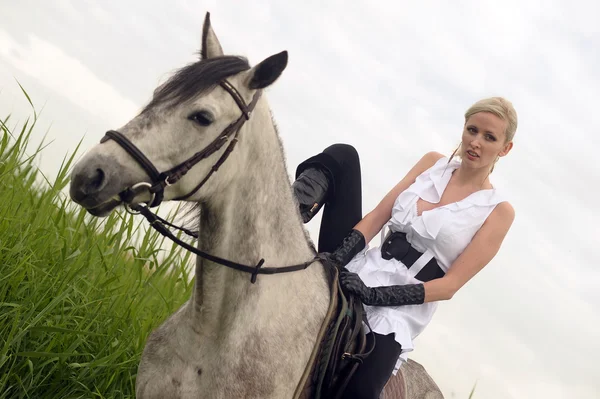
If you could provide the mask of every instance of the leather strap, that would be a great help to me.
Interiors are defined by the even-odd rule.
[[[122,134],[120,132],[113,130],[109,130],[101,140],[100,143],[103,143],[110,139],[116,141],[125,151],[129,153],[134,160],[142,167],[151,178],[154,181],[159,178],[160,174],[149,159],[132,143]]]
[[[230,268],[241,271],[246,272],[251,274],[251,283],[255,283],[258,274],[277,274],[297,271],[306,269],[315,262],[323,259],[318,255],[309,261],[299,264],[290,266],[278,267],[262,267],[265,261],[264,259],[260,259],[256,266],[251,266],[245,265],[227,260],[207,253],[178,238],[166,228],[158,217],[145,205],[136,204],[131,206],[133,210],[137,211],[145,217],[153,228],[161,234],[187,250],[203,258]]]

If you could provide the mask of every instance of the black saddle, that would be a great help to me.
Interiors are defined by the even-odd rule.
[[[372,351],[375,343],[371,340],[367,341],[365,326],[366,320],[363,305],[357,298],[344,292],[339,284],[339,272],[336,266],[323,262],[328,274],[331,296],[328,312],[319,334],[316,347],[310,359],[309,364],[298,386],[294,398],[319,399],[335,399],[340,397],[352,376],[362,362]]]

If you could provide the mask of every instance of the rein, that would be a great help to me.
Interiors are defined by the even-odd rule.
[[[164,172],[159,172],[152,162],[127,138],[121,133],[115,130],[109,130],[100,142],[103,143],[111,139],[121,146],[143,169],[151,179],[151,183],[141,182],[129,187],[119,194],[120,199],[125,203],[125,208],[128,212],[143,215],[154,229],[180,246],[196,255],[208,260],[236,270],[251,273],[251,283],[255,283],[258,274],[274,274],[292,272],[305,269],[314,262],[323,259],[319,254],[309,261],[300,264],[282,267],[262,267],[265,261],[262,257],[254,267],[230,261],[204,252],[175,236],[165,225],[171,226],[197,239],[197,234],[165,221],[148,208],[158,206],[164,198],[164,189],[180,180],[192,167],[216,152],[232,137],[231,141],[223,153],[207,174],[192,191],[173,200],[184,200],[196,193],[223,164],[234,149],[240,129],[250,117],[262,93],[261,89],[256,91],[250,103],[247,105],[238,90],[226,80],[222,80],[219,85],[230,94],[242,112],[239,118],[224,129],[222,133],[204,148],[180,164]],[[134,198],[146,189],[149,191],[152,197],[148,204],[131,204]]]
[[[206,253],[175,236],[171,231],[166,228],[161,219],[149,209],[146,205],[137,204],[130,207],[141,214],[148,220],[152,227],[162,235],[168,238],[185,249],[205,259],[239,271],[247,272],[251,274],[250,282],[255,284],[258,274],[277,274],[297,271],[305,269],[316,261],[324,259],[319,255],[315,256],[314,258],[306,262],[296,265],[281,267],[262,267],[265,261],[262,257],[255,266],[249,266],[231,261]]]

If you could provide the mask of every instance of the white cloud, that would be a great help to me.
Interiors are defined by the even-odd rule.
[[[93,73],[77,59],[65,53],[58,47],[33,34],[28,35],[28,45],[22,46],[6,32],[0,29],[0,56],[23,74],[29,75],[47,86],[59,95],[64,97],[96,117],[122,122],[128,120],[140,108],[137,104],[122,95],[113,87],[105,82]]]

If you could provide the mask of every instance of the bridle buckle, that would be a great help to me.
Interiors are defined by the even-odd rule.
[[[150,190],[152,187],[151,183],[145,182],[139,182],[130,187],[130,191],[131,189],[133,191],[135,195],[137,195],[136,190],[141,187],[145,187],[148,188],[148,192],[151,194],[151,198],[149,201],[138,204],[137,205],[141,206],[142,203],[144,205],[142,206],[147,206],[153,203],[155,199],[155,193]],[[132,208],[131,207],[131,203],[127,202],[126,202],[124,206],[126,211],[132,215],[136,215],[140,213],[139,211]]]

